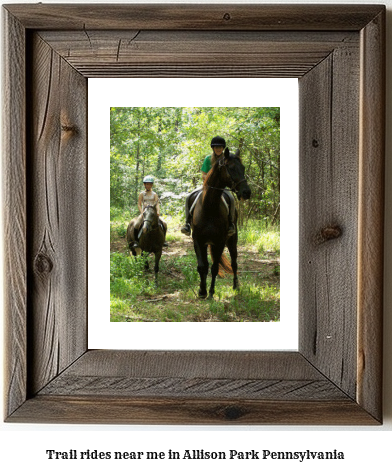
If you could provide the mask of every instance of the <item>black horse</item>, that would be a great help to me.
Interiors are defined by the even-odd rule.
[[[228,209],[222,199],[222,195],[225,187],[229,187],[236,194],[239,199],[250,199],[251,191],[245,178],[245,168],[241,161],[239,151],[232,155],[227,147],[223,156],[214,163],[204,182],[202,193],[197,199],[192,215],[192,236],[198,264],[197,269],[200,276],[199,298],[207,298],[207,290],[206,283],[209,266],[207,256],[207,247],[211,245],[212,265],[211,269],[212,279],[209,294],[209,299],[213,299],[216,276],[219,270],[219,262],[222,262],[222,256],[225,246],[227,246],[231,257],[231,267],[234,275],[233,286],[234,290],[238,287],[237,266],[237,248],[238,236],[237,232],[228,239],[228,229],[229,225],[228,214]],[[234,225],[237,226],[237,214],[236,212]]]
[[[138,237],[138,245],[142,252],[146,252],[147,254],[154,253],[155,257],[155,263],[154,267],[155,277],[156,282],[159,270],[159,263],[161,258],[163,245],[165,241],[166,231],[163,225],[159,222],[159,218],[157,214],[156,205],[148,205],[143,213],[143,221],[140,228],[135,228],[134,224],[136,219],[131,220],[127,229],[127,241],[131,252],[135,257],[137,254],[134,244]],[[145,269],[149,268],[147,259]]]

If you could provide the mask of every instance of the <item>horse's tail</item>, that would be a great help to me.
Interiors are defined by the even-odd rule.
[[[219,267],[220,271],[220,276],[223,276],[223,271],[227,273],[232,274],[234,273],[230,263],[227,257],[223,254],[222,255],[220,261]]]
[[[223,254],[222,255],[220,259],[218,274],[220,277],[224,278],[226,272],[227,273],[232,274],[234,273],[231,266],[230,262],[227,257]],[[211,246],[209,245],[210,254],[213,261],[213,256]]]

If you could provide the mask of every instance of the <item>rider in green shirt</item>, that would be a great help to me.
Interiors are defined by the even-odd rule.
[[[205,158],[201,168],[203,180],[204,181],[214,162],[222,156],[225,148],[226,148],[226,142],[224,138],[217,136],[211,140],[211,147],[213,151],[212,155],[209,155]],[[186,224],[182,227],[181,232],[187,235],[191,235],[191,219],[192,217],[189,206],[190,197],[201,191],[202,188],[198,188],[187,196],[185,207],[186,219]],[[227,190],[223,190],[230,200],[230,204],[228,237],[232,236],[236,232],[234,223],[235,203],[233,194]]]

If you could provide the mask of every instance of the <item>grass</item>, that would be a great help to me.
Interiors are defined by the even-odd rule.
[[[242,253],[242,263],[239,276],[240,286],[238,291],[232,290],[232,276],[228,275],[224,278],[217,278],[214,300],[202,300],[197,297],[199,281],[196,265],[196,259],[190,239],[186,240],[180,231],[183,219],[164,216],[169,228],[167,239],[170,250],[183,249],[183,253],[168,252],[161,258],[158,287],[155,283],[153,270],[145,271],[143,258],[131,258],[126,250],[124,243],[128,217],[124,218],[123,214],[112,212],[111,217],[111,240],[120,243],[118,250],[110,252],[111,266],[110,282],[111,286],[111,322],[159,321],[172,322],[219,322],[279,321],[279,263],[275,261],[279,252],[279,231],[275,229],[257,229],[257,224],[253,223],[239,232],[239,245],[246,248]],[[254,259],[264,258],[262,265],[253,263]],[[153,256],[149,256],[150,267],[153,268]]]
[[[128,262],[133,260],[121,253],[111,253],[111,261],[116,263],[111,266],[112,270],[111,281],[111,321],[170,321],[174,322],[189,321],[279,321],[279,285],[278,278],[272,276],[266,281],[256,275],[241,274],[240,278],[241,284],[239,291],[232,290],[232,276],[217,280],[214,300],[200,300],[197,296],[199,281],[195,260],[192,255],[170,260],[162,261],[159,278],[159,286],[155,286],[153,271],[145,272],[143,263],[141,259],[132,265]]]
[[[271,253],[280,254],[280,231],[278,226],[269,226],[259,221],[251,221],[247,226],[239,230],[239,244],[254,246],[260,254]]]

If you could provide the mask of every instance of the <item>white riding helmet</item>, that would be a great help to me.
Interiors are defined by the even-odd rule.
[[[151,176],[147,176],[143,179],[143,183],[154,183],[154,178]]]

